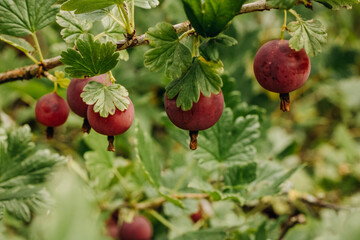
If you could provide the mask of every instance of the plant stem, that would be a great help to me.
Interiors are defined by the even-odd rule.
[[[167,200],[163,197],[160,197],[155,199],[149,200],[135,204],[134,206],[135,208],[140,210],[142,209],[155,208],[161,206]],[[209,198],[209,195],[205,193],[178,193],[180,194],[175,194],[171,195],[172,198],[179,199],[198,199]]]
[[[94,39],[95,41],[104,36],[105,34],[105,32],[103,32],[99,34],[94,37]],[[116,21],[116,20],[115,19],[115,21]]]
[[[286,28],[287,24],[287,10],[284,10],[284,22],[282,26],[281,31],[280,39],[283,40],[284,38],[284,32]]]
[[[125,29],[126,28],[123,22],[122,22],[109,12],[108,11],[108,15],[115,21],[123,28]]]
[[[195,34],[194,36],[193,43],[193,52],[192,57],[199,57],[200,55],[199,51],[200,41],[199,35]]]
[[[39,55],[40,61],[42,63],[44,61],[40,46],[37,38],[36,33],[32,33],[32,35],[35,45],[35,47]]]
[[[135,29],[135,0],[132,0],[131,5],[131,23],[132,29]]]
[[[303,19],[300,17],[300,16],[295,10],[291,9],[289,11],[294,17],[295,15],[295,18],[299,21]]]
[[[118,4],[117,7],[118,5],[118,10],[122,19],[123,23],[124,21],[125,29],[127,34],[131,35],[134,32],[131,29],[130,23],[129,22],[128,15],[125,9],[123,4]]]
[[[179,38],[179,40],[180,40],[189,35],[190,34],[195,32],[195,29],[191,29],[187,31],[182,34]]]
[[[174,231],[178,233],[181,233],[179,229],[177,229],[174,225],[173,226],[170,222],[157,212],[155,210],[151,209],[152,210],[148,210],[149,213],[160,222],[165,226],[169,228],[169,229]]]

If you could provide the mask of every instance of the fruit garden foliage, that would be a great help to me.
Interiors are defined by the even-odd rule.
[[[107,239],[101,232],[105,220],[113,210],[118,209],[123,219],[128,220],[139,213],[147,215],[157,226],[154,233],[157,238],[188,239],[277,239],[282,233],[277,230],[284,219],[273,222],[264,222],[255,226],[247,225],[217,226],[206,221],[212,217],[211,212],[205,212],[204,220],[192,227],[177,228],[176,221],[182,220],[177,213],[190,214],[197,211],[198,199],[204,199],[209,202],[230,202],[240,207],[256,207],[256,203],[262,198],[286,192],[281,186],[298,168],[287,170],[269,161],[255,161],[256,150],[254,144],[260,135],[260,119],[263,110],[255,106],[240,105],[237,92],[232,90],[231,81],[225,76],[218,46],[234,46],[238,40],[223,33],[235,16],[249,12],[273,9],[284,10],[293,16],[293,21],[285,22],[282,29],[290,34],[289,46],[297,51],[303,48],[310,57],[318,55],[327,37],[324,24],[317,19],[304,19],[293,8],[296,4],[311,9],[316,1],[316,6],[336,10],[358,4],[358,0],[301,1],[289,0],[279,0],[251,2],[224,0],[182,0],[184,10],[189,21],[175,25],[165,22],[161,22],[152,27],[143,35],[136,35],[134,7],[152,10],[160,3],[156,0],[71,0],[67,1],[43,0],[0,0],[0,40],[17,48],[36,64],[18,72],[0,74],[0,83],[44,75],[57,87],[66,88],[72,78],[81,78],[106,74],[113,84],[107,87],[96,82],[90,82],[84,89],[83,100],[90,105],[94,104],[94,111],[105,117],[114,113],[116,108],[122,111],[127,108],[129,92],[121,85],[121,79],[114,79],[111,71],[119,61],[131,61],[127,48],[148,44],[152,47],[144,55],[144,66],[151,71],[162,71],[169,80],[165,93],[171,98],[176,98],[177,106],[184,111],[191,109],[194,103],[198,101],[201,93],[205,96],[219,93],[222,87],[225,99],[225,106],[222,116],[215,126],[200,133],[199,148],[192,154],[185,171],[178,177],[176,165],[170,171],[164,168],[155,151],[153,140],[136,120],[135,124],[135,145],[131,163],[126,165],[124,159],[106,151],[106,146],[94,135],[85,136],[85,140],[92,150],[84,154],[85,166],[38,147],[34,144],[28,125],[11,130],[0,127],[0,219],[6,223],[18,221],[33,224],[32,231],[19,234],[34,239]],[[61,59],[44,59],[37,37],[36,32],[55,22],[61,27],[61,36],[70,48],[61,53]],[[69,217],[64,212],[54,209],[53,199],[55,197],[57,209],[75,209],[89,219],[73,218],[69,223],[79,227],[78,233],[67,232]],[[188,134],[165,121],[167,130],[173,139],[187,148]],[[67,195],[63,196],[44,185],[50,176],[54,176],[59,191],[63,190]],[[67,172],[62,175],[52,175],[62,166],[67,166],[76,176]],[[65,64],[65,72],[50,73],[51,68]],[[74,197],[73,207],[63,200],[67,197]],[[36,215],[42,215],[48,209],[52,209],[50,215],[32,219]],[[0,239],[8,237],[0,227]],[[33,44],[28,43],[23,37],[31,36]],[[180,179],[173,184],[172,172]],[[65,185],[77,182],[70,190]],[[102,27],[101,31],[93,26],[100,23]],[[66,232],[68,238],[62,238],[61,231]]]

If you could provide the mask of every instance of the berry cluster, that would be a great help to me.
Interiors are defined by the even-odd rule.
[[[134,118],[134,105],[128,97],[130,103],[127,109],[123,111],[116,109],[115,113],[107,117],[103,117],[98,113],[94,111],[94,105],[87,105],[80,96],[86,84],[91,81],[95,81],[105,84],[106,80],[106,74],[82,79],[72,79],[67,90],[67,100],[68,104],[54,92],[43,96],[38,102],[36,106],[36,117],[39,122],[47,126],[47,137],[52,139],[53,133],[53,127],[57,127],[65,122],[69,114],[69,105],[71,110],[79,116],[84,118],[83,131],[88,133],[92,127],[98,133],[108,136],[109,145],[107,150],[115,151],[113,143],[115,135],[119,135],[127,131],[130,127]],[[309,76],[311,67],[309,58],[304,49],[297,51],[290,48],[288,40],[273,40],[263,45],[258,51],[255,57],[254,64],[254,72],[257,80],[263,88],[273,92],[280,93],[281,104],[280,107],[282,111],[290,111],[290,101],[289,92],[293,91],[301,87],[305,83]],[[190,145],[190,149],[195,150],[197,147],[197,139],[198,131],[207,129],[213,126],[220,118],[222,114],[224,106],[224,97],[221,91],[217,94],[212,94],[209,96],[205,96],[201,93],[198,101],[194,103],[190,110],[185,111],[178,107],[176,102],[177,98],[169,99],[166,93],[164,98],[165,110],[172,123],[181,129],[188,130],[191,140]]]

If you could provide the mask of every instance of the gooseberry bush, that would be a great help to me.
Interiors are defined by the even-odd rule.
[[[211,240],[320,239],[335,239],[358,240],[359,230],[353,223],[360,219],[358,208],[359,172],[360,146],[359,142],[360,116],[359,79],[350,77],[360,73],[359,47],[360,41],[358,0],[163,0],[0,0],[0,32],[2,63],[0,77],[0,239],[61,240],[88,239],[92,240],[207,239]],[[280,95],[280,111],[274,98],[274,93]],[[290,96],[296,100],[290,110]],[[347,47],[344,39],[352,39]],[[321,82],[335,80],[326,85]]]

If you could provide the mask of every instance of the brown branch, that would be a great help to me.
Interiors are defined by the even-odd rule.
[[[42,70],[38,64],[30,65],[12,70],[10,70],[4,73],[0,73],[0,84],[13,81],[20,80],[28,80],[33,78],[38,75],[42,74],[46,71],[54,68],[63,64],[60,60],[61,56],[56,57],[44,60],[43,66]],[[149,43],[144,34],[130,39],[121,40],[116,43],[117,47],[117,50],[122,50],[142,45],[147,45]],[[238,14],[242,14],[247,13],[259,11],[270,10],[270,8],[267,4],[265,0],[260,0],[252,3],[244,4],[241,10]],[[173,25],[174,30],[178,33],[183,33],[190,29],[190,21],[185,22]]]
[[[278,239],[279,240],[283,240],[288,231],[296,225],[299,224],[304,224],[306,221],[306,219],[304,215],[302,214],[298,214],[300,215],[291,216],[290,215],[288,219],[285,223]]]

